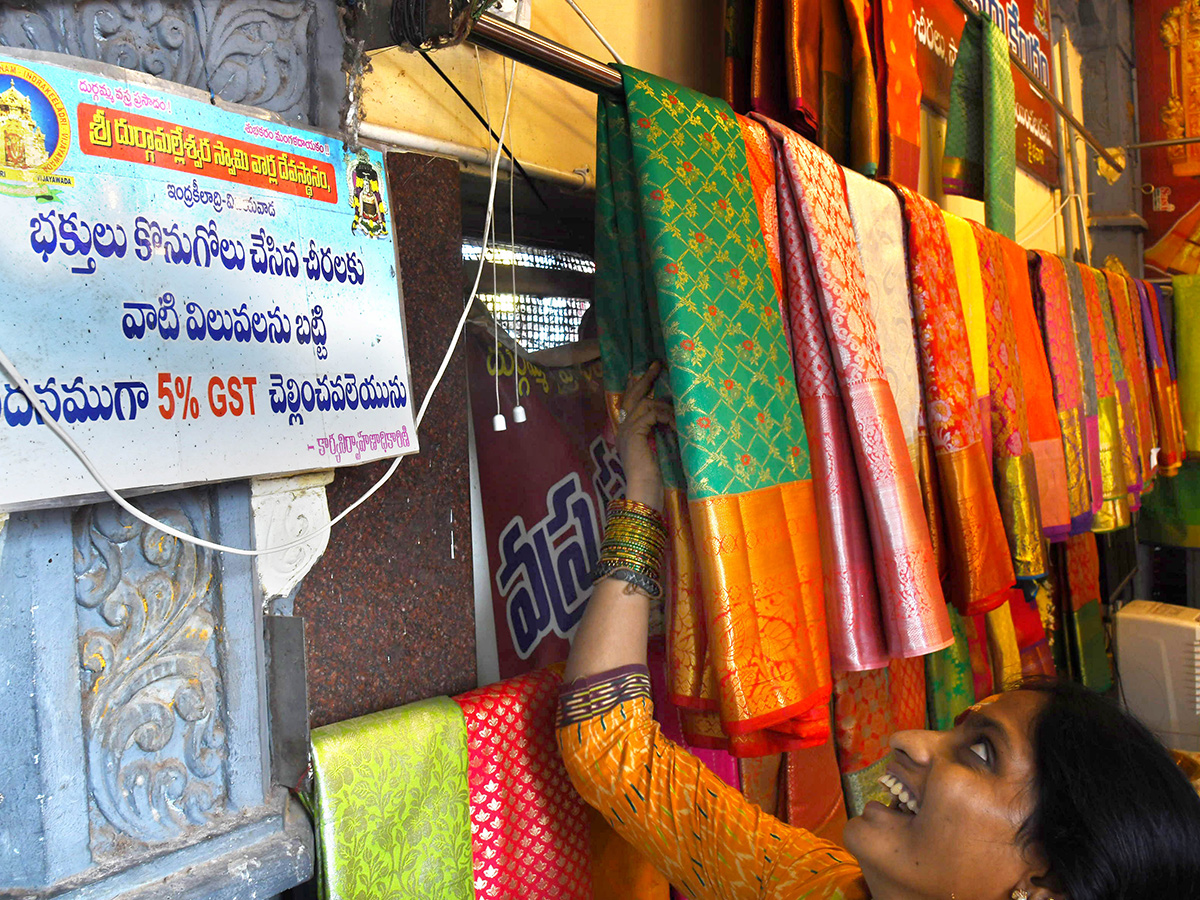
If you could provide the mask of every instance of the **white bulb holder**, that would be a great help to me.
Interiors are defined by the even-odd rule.
[[[507,424],[504,414],[498,413],[493,416],[493,430],[496,432],[501,432],[507,430]]]
[[[514,423],[524,423],[527,418],[525,408],[521,405],[516,405],[512,411],[512,416]]]

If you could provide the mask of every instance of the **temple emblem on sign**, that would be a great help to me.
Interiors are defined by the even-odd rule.
[[[9,87],[0,94],[0,136],[3,142],[0,160],[5,167],[24,169],[37,168],[45,164],[49,156],[45,144],[45,137],[33,118],[30,99],[18,90],[10,78]]]

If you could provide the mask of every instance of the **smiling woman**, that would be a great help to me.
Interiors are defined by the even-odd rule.
[[[904,731],[891,736],[892,758],[881,780],[894,797],[888,805],[873,802],[844,828],[845,849],[782,823],[755,806],[662,736],[652,717],[646,661],[647,616],[661,561],[663,490],[647,436],[672,418],[666,405],[647,398],[658,371],[655,367],[627,386],[617,441],[627,478],[627,498],[609,519],[622,525],[605,536],[605,552],[611,556],[575,638],[561,698],[558,739],[568,771],[583,797],[693,900],[796,899],[815,900],[1150,900],[1200,897],[1200,799],[1152,733],[1110,701],[1074,684],[1039,681],[985,700],[968,709],[950,732]]]

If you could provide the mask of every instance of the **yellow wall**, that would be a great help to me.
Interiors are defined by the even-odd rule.
[[[603,0],[583,0],[580,5],[627,63],[713,95],[721,94],[723,55],[723,0]],[[519,159],[566,173],[585,167],[593,183],[596,95],[522,65],[514,91],[510,124],[511,146]],[[368,122],[482,149],[487,139],[484,129],[420,56],[392,48],[372,56],[372,72],[365,77],[364,112]],[[602,61],[611,61],[607,52],[564,0],[533,0],[531,30]],[[440,66],[481,111],[479,78],[473,48],[462,46],[433,53]],[[493,130],[499,133],[505,97],[500,57],[480,50],[481,68]]]

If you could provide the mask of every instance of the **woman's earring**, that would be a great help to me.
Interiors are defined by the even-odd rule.
[[[1011,900],[1029,900],[1029,895],[1027,891],[1021,888],[1015,888],[1011,893]]]

